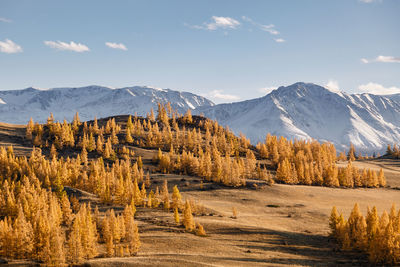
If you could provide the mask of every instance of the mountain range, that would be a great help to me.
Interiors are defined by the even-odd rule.
[[[31,116],[35,121],[44,123],[51,112],[52,112],[56,120],[65,120],[70,121],[78,110],[81,120],[92,120],[95,116],[98,118],[106,117],[115,115],[134,114],[145,116],[153,108],[156,113],[158,102],[165,103],[170,102],[173,109],[180,113],[184,113],[189,109],[193,110],[200,106],[213,106],[214,103],[203,97],[187,92],[181,92],[168,89],[162,89],[147,87],[141,87],[137,86],[115,89],[99,86],[88,86],[77,88],[57,88],[46,90],[41,90],[33,88],[29,88],[21,90],[16,90],[0,91],[0,121],[9,123],[26,124]]]
[[[115,89],[99,86],[92,86],[76,88],[57,88],[46,90],[41,90],[30,88],[19,90],[0,91],[0,121],[9,123],[26,124],[30,117],[39,122],[45,122],[51,111],[57,120],[71,120],[77,110],[82,120],[87,120],[115,115],[130,114],[146,115],[152,107],[156,112],[158,102],[170,102],[173,108],[182,114],[188,109],[192,109],[194,114],[203,114],[225,126],[229,126],[235,133],[244,133],[254,144],[265,139],[267,133],[286,137],[292,139],[315,139],[321,142],[330,141],[340,150],[345,150],[351,142],[362,152],[383,151],[388,144],[400,143],[400,94],[382,96],[370,94],[349,94],[342,92],[336,92],[315,84],[299,82],[289,86],[281,87],[262,97],[239,102],[216,105],[205,97],[186,92],[137,86]]]

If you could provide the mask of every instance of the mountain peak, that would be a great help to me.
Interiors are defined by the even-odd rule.
[[[289,97],[296,98],[308,96],[318,96],[330,94],[332,93],[336,94],[336,92],[334,92],[326,88],[319,85],[312,83],[298,82],[288,86],[282,86],[275,90],[271,92],[271,95],[275,97],[285,97],[285,98]]]
[[[21,90],[14,90],[17,91],[24,91],[29,92],[38,91],[38,89],[33,87],[29,87]],[[12,91],[14,91],[13,89]]]

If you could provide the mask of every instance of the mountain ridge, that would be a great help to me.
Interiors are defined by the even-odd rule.
[[[344,92],[336,92],[315,84],[298,82],[289,86],[282,86],[262,97],[250,100],[226,104],[220,104],[209,108],[205,107],[198,108],[196,112],[216,120],[223,125],[228,126],[236,133],[243,132],[254,143],[264,140],[266,133],[286,137],[292,139],[315,139],[321,142],[328,141],[334,143],[340,150],[345,149],[352,143],[363,152],[381,151],[385,149],[387,144],[400,143],[400,102],[394,99],[399,95],[382,96],[369,94],[348,94]]]

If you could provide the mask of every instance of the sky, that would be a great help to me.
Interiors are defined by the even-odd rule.
[[[238,101],[263,96],[275,88],[299,82],[310,82],[348,93],[367,93],[383,94],[400,93],[400,0],[275,0],[196,1],[192,0],[127,1],[75,0],[61,1],[47,0],[0,0],[0,90],[22,89],[27,87],[44,88],[101,85],[115,88],[138,85],[187,91],[205,96],[217,103]]]

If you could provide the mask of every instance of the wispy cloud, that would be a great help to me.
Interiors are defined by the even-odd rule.
[[[235,101],[240,99],[240,97],[235,95],[228,94],[224,94],[222,90],[214,90],[204,95],[207,97],[209,97],[217,100],[228,101]]]
[[[5,41],[0,41],[0,52],[5,53],[11,54],[14,53],[21,53],[23,50],[21,46],[8,39],[5,39]]]
[[[228,35],[228,32],[226,30],[232,29],[236,29],[244,23],[253,26],[249,28],[249,31],[253,31],[254,27],[260,30],[268,33],[275,36],[281,34],[276,28],[274,24],[267,24],[269,25],[259,23],[250,18],[246,16],[242,16],[240,21],[231,17],[212,16],[210,21],[202,23],[201,25],[191,25],[187,23],[184,23],[185,26],[194,29],[213,31],[220,29],[225,30],[223,35]],[[280,43],[286,42],[286,40],[282,38],[274,38],[274,41]]]
[[[218,29],[235,29],[242,24],[238,21],[230,17],[226,17],[212,16],[211,21],[207,22],[205,22],[201,25],[190,25],[186,23],[183,25],[196,29],[201,29],[205,30],[214,31]]]
[[[57,50],[67,51],[82,52],[86,52],[91,50],[85,45],[80,43],[76,43],[72,41],[69,43],[58,41],[44,41],[44,43],[45,45]]]
[[[400,57],[386,56],[381,55],[379,56],[374,60],[378,62],[391,63],[400,63]]]
[[[128,50],[124,44],[120,43],[106,42],[105,45],[111,48],[115,49],[124,50],[124,51]]]
[[[12,21],[12,20],[2,17],[0,17],[0,22],[11,23]]]
[[[361,58],[361,62],[365,64],[374,62],[389,63],[400,63],[400,57],[388,56],[379,55],[374,59],[370,60],[365,58]]]
[[[340,92],[340,88],[338,82],[339,81],[333,80],[329,80],[327,84],[324,86],[328,89],[332,91],[338,92],[339,90]]]
[[[286,42],[286,40],[281,38],[277,38],[273,40],[275,40],[275,42],[281,43]]]
[[[257,22],[256,22],[250,18],[245,16],[242,16],[242,19],[245,21],[250,23],[260,29],[260,30],[268,32],[273,35],[277,35],[281,33],[275,29],[275,25],[274,24],[264,25]]]
[[[395,94],[400,93],[400,88],[398,87],[393,86],[391,87],[385,87],[382,85],[377,83],[371,82],[368,83],[363,85],[361,85],[357,88],[363,93],[369,93],[373,94],[382,95]]]

